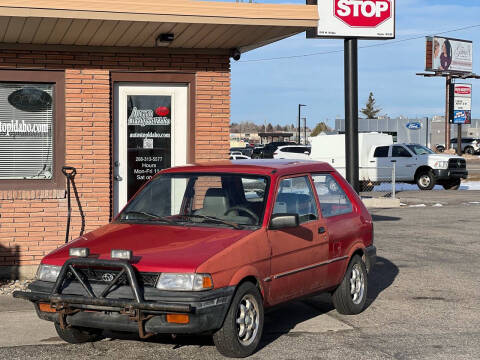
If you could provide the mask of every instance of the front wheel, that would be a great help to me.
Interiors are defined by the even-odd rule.
[[[416,181],[417,185],[420,190],[431,190],[434,188],[436,181],[435,177],[432,171],[428,170],[423,172],[418,175]]]
[[[352,258],[342,281],[336,290],[332,293],[332,300],[335,307],[338,312],[345,315],[353,315],[361,313],[365,307],[367,296],[367,287],[368,283],[366,267],[360,256],[356,255]]]
[[[243,358],[252,354],[257,348],[262,336],[264,319],[264,313],[262,299],[257,287],[252,282],[245,282],[239,286],[233,299],[227,314],[222,328],[213,335],[213,340],[218,351],[223,355],[229,357]]]
[[[84,328],[78,327],[69,327],[63,330],[58,323],[55,323],[55,328],[58,335],[61,339],[69,343],[73,344],[77,344],[89,342],[94,342],[102,339],[103,338],[102,334],[103,330],[99,329]]]

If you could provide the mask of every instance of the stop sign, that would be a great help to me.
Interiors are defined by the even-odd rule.
[[[392,16],[392,5],[391,0],[334,0],[334,16],[351,27],[359,27],[372,28],[376,27],[388,19]]]

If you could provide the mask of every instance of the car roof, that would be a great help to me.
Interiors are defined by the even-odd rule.
[[[310,160],[284,159],[257,159],[253,160],[238,160],[240,161],[230,160],[215,161],[204,163],[200,163],[166,169],[161,171],[163,173],[201,172],[230,173],[240,173],[266,175],[273,174],[281,175],[290,174],[311,172],[324,171],[334,171],[333,167],[327,163]]]

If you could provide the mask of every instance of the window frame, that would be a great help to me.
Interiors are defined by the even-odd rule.
[[[65,72],[62,70],[58,71],[52,70],[0,70],[0,82],[21,83],[30,84],[41,83],[54,84],[53,93],[54,102],[52,111],[53,117],[54,130],[52,134],[52,162],[54,170],[51,179],[0,179],[0,190],[57,190],[65,188],[65,183],[62,168],[65,163]]]
[[[297,178],[301,177],[306,178],[308,186],[310,187],[311,195],[313,198],[316,210],[316,219],[312,219],[303,222],[299,221],[299,226],[315,221],[319,221],[322,216],[320,207],[319,206],[318,197],[313,183],[312,178],[310,173],[305,173],[303,174],[293,174],[287,175],[280,177],[277,181],[277,185],[274,190],[273,197],[274,197],[273,202],[271,209],[270,218],[267,224],[269,224],[275,214],[274,211],[277,200],[278,192],[280,188],[281,183],[283,180]]]

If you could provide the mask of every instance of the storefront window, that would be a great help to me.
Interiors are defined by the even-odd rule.
[[[55,84],[0,82],[0,180],[28,179],[33,180],[51,180],[54,175],[53,149],[54,137],[54,90]]]

